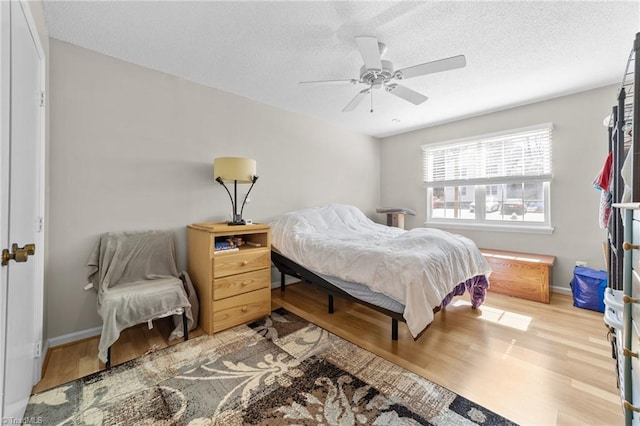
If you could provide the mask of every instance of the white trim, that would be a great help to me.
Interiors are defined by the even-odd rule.
[[[501,229],[508,232],[552,233],[550,199],[549,194],[552,177],[551,169],[552,163],[552,139],[553,123],[548,122],[541,124],[520,128],[422,145],[423,155],[423,180],[425,191],[427,227],[430,223],[437,224],[457,223],[454,227],[490,230]],[[544,204],[544,222],[505,223],[499,224],[487,220],[484,204],[486,197],[484,187],[489,185],[500,186],[504,198],[508,194],[507,185],[512,184],[524,185],[533,183],[542,185]],[[543,139],[542,148],[544,152],[540,153],[546,172],[541,174],[537,167],[531,170],[527,168],[528,160],[538,158],[531,154],[519,153],[527,158],[520,175],[504,175],[510,172],[506,169],[502,170],[501,176],[487,176],[484,163],[489,147],[502,145],[516,141],[518,137],[526,138],[540,135]],[[437,187],[447,189],[462,187],[470,187],[477,208],[473,218],[451,221],[446,218],[433,217],[433,195]],[[453,170],[447,160],[446,150],[455,147],[472,147],[474,152],[468,153],[454,152],[452,161],[456,164],[460,161],[460,169]],[[514,154],[508,154],[516,159],[521,157]],[[442,155],[444,155],[445,164],[441,165]],[[473,155],[477,155],[478,159],[472,159]],[[501,166],[506,168],[506,162]],[[445,195],[445,201],[449,201]]]
[[[33,302],[40,307],[35,311],[37,315],[36,323],[40,325],[36,344],[42,345],[44,340],[43,332],[44,318],[44,228],[41,228],[37,234],[37,240],[35,241],[39,255],[34,258],[37,263],[36,279],[40,285],[38,289],[37,300]],[[27,22],[30,33],[40,60],[40,92],[44,94],[46,89],[46,60],[44,52],[30,6],[26,0],[20,0],[20,6]],[[40,135],[39,158],[38,171],[40,175],[39,180],[40,191],[38,203],[40,208],[38,214],[44,224],[45,188],[45,147],[46,109],[45,105],[41,105],[40,110],[39,131]],[[44,362],[44,352],[40,351],[40,359],[34,371],[34,384],[41,380],[42,366]]]
[[[102,327],[96,327],[94,328],[88,329],[59,336],[47,339],[45,346],[49,349],[54,349],[58,346],[64,345],[70,343],[88,338],[94,337],[100,335],[102,331]]]
[[[476,230],[498,232],[503,232],[543,234],[550,235],[554,232],[554,228],[549,226],[521,225],[486,224],[478,222],[468,223],[441,221],[432,221],[423,223],[425,227],[449,228],[454,229],[461,229]]]
[[[572,296],[572,292],[570,288],[554,286],[551,286],[551,291],[554,293],[562,294],[570,296]]]
[[[459,144],[474,141],[481,139],[495,138],[507,135],[517,134],[527,132],[545,129],[553,130],[554,126],[552,122],[547,122],[536,125],[490,133],[486,134],[467,137],[450,140],[424,144],[422,146],[423,151],[434,147],[445,146],[451,144]]]
[[[508,176],[502,176],[478,178],[441,180],[435,181],[424,182],[425,187],[430,187],[434,188],[452,186],[483,186],[516,183],[526,183],[551,182],[552,178],[552,174],[544,174],[540,175],[534,175],[530,176],[526,175]]]

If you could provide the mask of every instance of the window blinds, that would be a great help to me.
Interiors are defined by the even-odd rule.
[[[520,182],[547,182],[551,180],[551,145],[552,123],[501,133],[423,146],[424,181],[428,186],[433,187]]]

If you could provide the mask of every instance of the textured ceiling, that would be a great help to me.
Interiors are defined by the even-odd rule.
[[[640,28],[639,2],[538,1],[534,2],[427,1],[423,2],[269,2],[106,1],[94,2],[43,1],[45,17],[51,37],[284,109],[313,116],[360,133],[381,137],[431,125],[615,83],[620,80],[636,33]],[[386,59],[393,61],[396,69],[460,54],[466,55],[467,64],[465,68],[405,80],[402,84],[429,97],[425,103],[416,106],[380,90],[374,91],[372,114],[369,97],[353,111],[345,113],[341,110],[364,86],[300,86],[298,81],[358,78],[362,60],[354,40],[355,36],[374,36],[387,45]]]

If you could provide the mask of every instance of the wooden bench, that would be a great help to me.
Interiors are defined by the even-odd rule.
[[[487,249],[480,249],[493,270],[489,278],[490,286],[488,291],[545,303],[550,303],[551,270],[555,260],[553,256]]]

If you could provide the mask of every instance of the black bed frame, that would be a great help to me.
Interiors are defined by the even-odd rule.
[[[285,275],[289,275],[299,279],[304,283],[309,285],[328,294],[328,314],[334,313],[334,304],[333,297],[336,296],[352,301],[356,302],[391,317],[392,321],[392,340],[398,340],[398,321],[405,322],[403,314],[386,309],[356,298],[348,293],[332,284],[328,281],[279,253],[279,251],[271,250],[271,259],[281,274],[281,291],[285,291]]]

